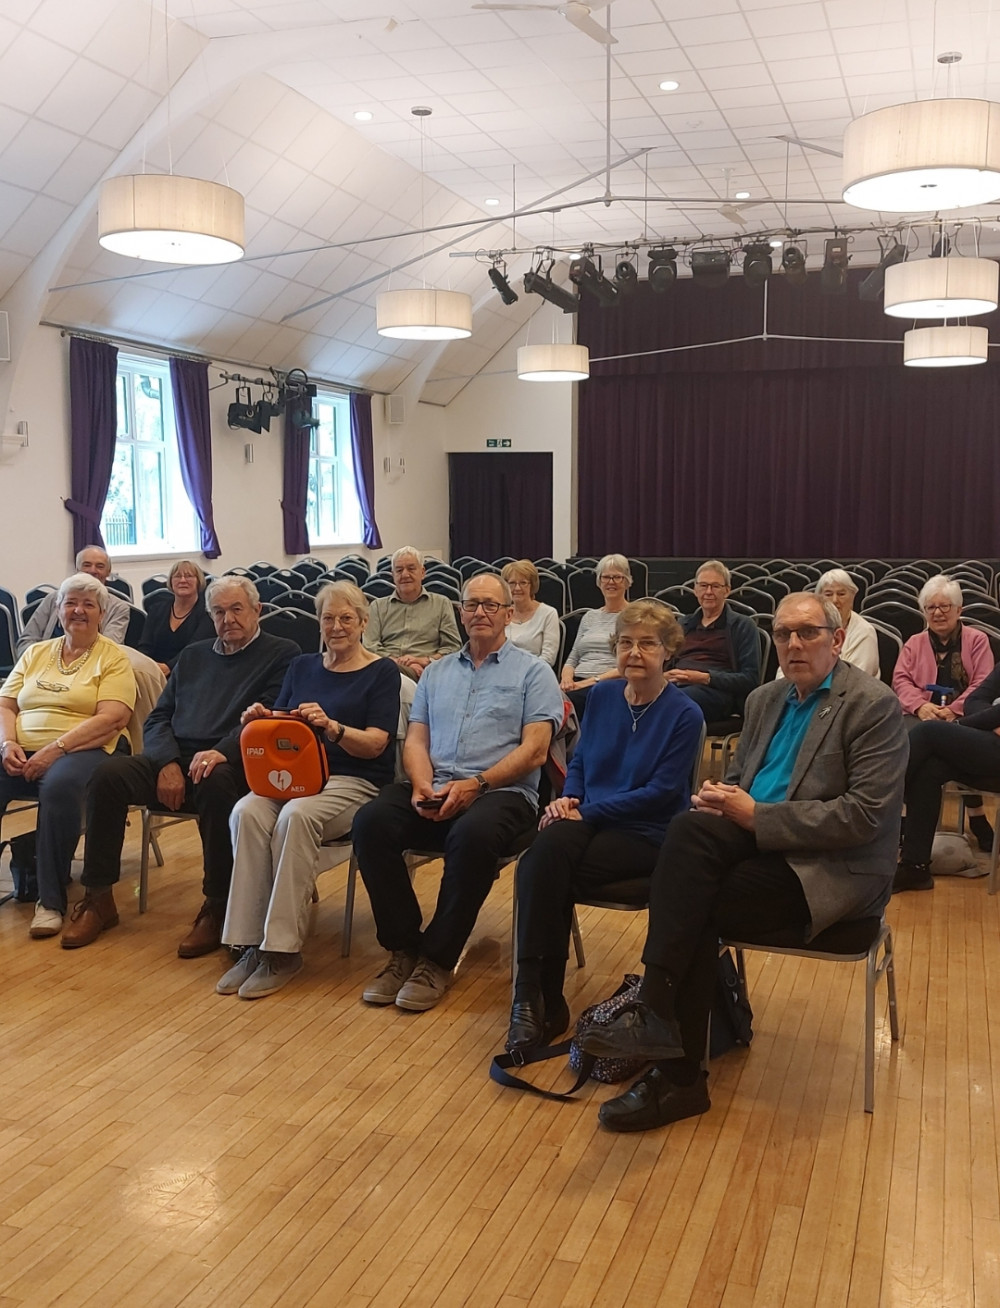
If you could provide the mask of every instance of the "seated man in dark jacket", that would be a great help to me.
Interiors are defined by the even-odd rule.
[[[717,721],[742,712],[746,696],[758,683],[760,675],[760,647],[756,626],[749,617],[736,613],[725,603],[731,589],[729,570],[719,560],[708,560],[697,570],[694,586],[702,608],[696,612],[679,618],[685,640],[665,675],[667,681],[675,684],[700,706],[706,721]]]
[[[204,863],[204,903],[192,928],[178,948],[179,957],[198,957],[219,947],[233,865],[229,820],[233,805],[248,790],[239,745],[241,712],[254,701],[270,707],[278,695],[287,665],[301,652],[295,643],[260,631],[260,597],[250,578],[225,575],[208,586],[206,601],[218,638],[195,642],[181,652],[174,670],[143,728],[144,753],[134,757],[112,757],[95,772],[88,795],[83,883],[88,892],[76,906],[62,940],[67,949],[89,944],[105,929],[118,923],[112,887],[118,881],[128,806],[158,804],[171,810],[198,813]]]

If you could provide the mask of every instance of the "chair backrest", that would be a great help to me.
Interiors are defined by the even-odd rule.
[[[47,594],[58,589],[55,585],[48,583],[42,583],[29,589],[25,596],[25,605],[21,612],[30,605],[37,607],[37,603],[41,601]]]
[[[441,595],[458,602],[461,597],[460,588],[445,576],[441,576],[435,573],[428,573],[423,582],[423,589],[429,593]]]
[[[373,574],[361,587],[363,593],[370,598],[376,598],[392,595],[395,591],[395,585],[390,577]]]
[[[154,574],[144,580],[141,584],[141,589],[144,597],[155,591],[163,589],[168,589],[168,578],[167,574]]]
[[[882,682],[891,687],[893,674],[903,643],[902,637],[898,630],[889,624],[866,615],[866,619],[875,629],[878,647],[879,665],[879,677]]]
[[[313,614],[294,609],[276,609],[263,617],[260,622],[261,628],[267,632],[294,641],[304,653],[317,652],[320,648],[320,625],[318,620]]]
[[[360,587],[368,580],[371,574],[367,564],[360,560],[348,557],[337,562],[335,570],[342,574],[345,574]]]
[[[571,573],[568,579],[568,600],[571,610],[582,608],[601,608],[604,604],[604,597],[597,583],[596,573],[590,568]]]
[[[142,638],[146,622],[146,611],[129,603],[129,619],[125,635],[122,643],[134,649],[137,648]]]
[[[891,584],[887,581],[882,581],[867,590],[859,609],[890,601],[901,603],[918,610],[918,590],[903,583],[899,585]]]
[[[566,610],[566,587],[561,577],[554,573],[546,570],[538,569],[539,586],[536,598],[541,602],[549,605],[555,609],[556,613],[561,615]]]
[[[300,574],[304,578],[306,583],[312,582],[326,571],[326,566],[321,562],[309,559],[297,560],[294,566],[294,571]]]
[[[468,557],[464,557],[460,562],[456,561],[454,566],[457,567],[464,581],[475,575],[483,569],[492,570],[492,565],[487,564],[484,560]]]
[[[166,679],[160,668],[158,663],[136,649],[126,644],[122,648],[131,665],[137,688],[137,696],[132,715],[127,725],[129,738],[133,755],[141,753],[143,745],[142,729],[146,718],[154,706],[166,684]]]
[[[282,581],[292,589],[301,589],[307,580],[307,576],[296,569],[280,569],[269,575],[273,580]]]
[[[268,574],[255,578],[255,584],[261,600],[272,601],[279,595],[287,593],[291,588],[285,581],[276,580],[274,576]]]
[[[271,601],[275,608],[294,608],[306,613],[313,613],[315,605],[315,598],[304,590],[291,590],[284,594],[275,595]]]
[[[744,585],[735,590],[729,598],[735,597],[745,604],[749,605],[758,613],[773,614],[775,607],[775,600],[773,595],[756,585]],[[665,593],[659,592],[661,596]]]
[[[897,629],[904,641],[924,630],[925,625],[923,616],[917,608],[909,605],[892,601],[865,606],[862,614],[868,621],[877,620]]]
[[[874,580],[880,580],[884,575],[890,571],[891,565],[886,561],[879,559],[870,558],[863,561],[861,566],[873,573]]]
[[[20,612],[21,626],[22,632],[34,614],[45,598],[44,594],[28,600]]]
[[[247,570],[250,575],[256,578],[261,578],[275,573],[279,570],[276,565],[263,561],[259,561],[249,566]]]
[[[649,569],[647,563],[641,559],[629,557],[627,561],[634,581],[628,591],[631,599],[643,598],[649,596],[648,583]]]
[[[565,633],[564,660],[572,649],[576,639],[581,621],[585,613],[589,612],[589,608],[580,608],[569,612],[563,615],[562,621]],[[557,668],[557,673],[561,669]]]
[[[124,598],[131,604],[134,598],[131,584],[122,577],[113,576],[108,578],[104,584],[108,590],[113,592]]]
[[[6,608],[11,617],[16,635],[20,631],[17,602],[13,593],[4,588],[0,587],[0,605]]]
[[[5,605],[0,605],[0,677],[4,677],[10,672],[17,660],[15,645],[17,637],[14,618]]]
[[[164,587],[144,592],[143,599],[143,607],[147,614],[155,608],[165,604],[172,604],[175,598],[172,591]]]
[[[1000,630],[974,618],[968,620],[963,612],[962,623],[983,632],[989,641],[994,662],[1000,662]]]

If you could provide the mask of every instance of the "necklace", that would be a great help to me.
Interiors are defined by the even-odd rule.
[[[655,703],[662,692],[662,686],[653,699],[646,704],[640,707],[638,712],[626,698],[626,702],[632,721],[631,732],[635,734],[638,724],[644,716]]]
[[[56,664],[60,673],[65,676],[74,676],[78,673],[93,651],[94,645],[89,646],[85,651],[69,664],[64,663],[63,654],[65,643],[61,639],[57,644],[49,663],[49,668]]]

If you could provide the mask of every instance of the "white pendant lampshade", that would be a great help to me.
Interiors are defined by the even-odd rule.
[[[914,367],[944,367],[967,366],[986,362],[988,353],[988,331],[985,327],[958,325],[945,325],[913,329],[904,334],[904,365]]]
[[[937,99],[911,102],[876,110],[853,121],[845,132],[843,146],[844,201],[862,209],[904,213],[959,208],[986,203],[1000,197],[1000,103],[967,99]]]
[[[570,343],[552,343],[521,346],[517,353],[517,373],[519,380],[532,381],[573,381],[584,380],[589,377],[589,351],[587,346]]]
[[[157,262],[197,265],[227,263],[241,258],[244,252],[244,198],[239,192],[218,183],[174,175],[146,174],[110,178],[101,184],[98,221],[100,246],[122,255]]]
[[[376,325],[379,334],[390,338],[420,340],[448,340],[469,337],[472,331],[472,310],[470,297],[464,293],[425,288],[382,292],[376,298]]]
[[[963,318],[993,311],[997,308],[1000,267],[993,259],[945,257],[896,264],[885,269],[884,296],[884,312],[892,317],[948,319]]]

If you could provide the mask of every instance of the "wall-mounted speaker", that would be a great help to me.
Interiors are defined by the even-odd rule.
[[[386,422],[391,425],[401,425],[405,423],[405,400],[402,394],[397,393],[384,396],[384,413]]]
[[[0,361],[10,361],[11,356],[10,351],[9,322],[8,312],[4,311],[0,311]]]

